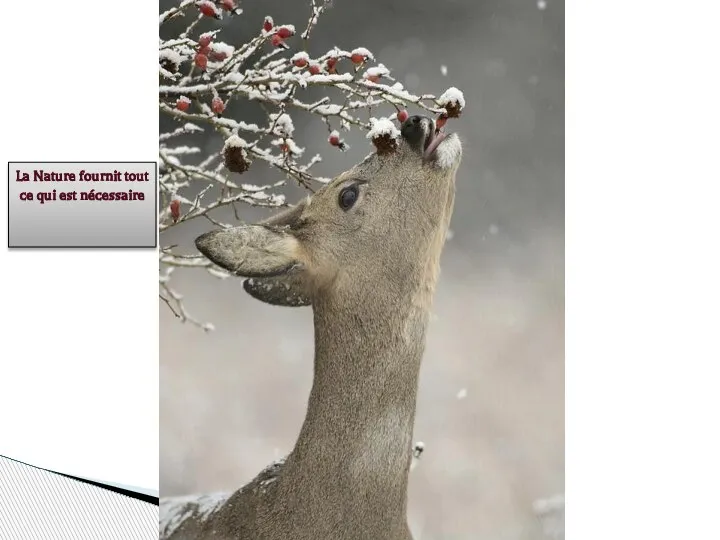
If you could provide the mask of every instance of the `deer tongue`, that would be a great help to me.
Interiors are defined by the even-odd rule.
[[[430,137],[424,153],[424,158],[429,159],[440,144],[444,140],[447,135],[443,132],[439,131],[435,131],[431,137]]]

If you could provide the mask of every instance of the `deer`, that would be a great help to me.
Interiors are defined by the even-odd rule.
[[[454,206],[456,174],[463,154],[459,135],[439,129],[432,118],[416,115],[402,123],[390,151],[379,149],[298,203],[258,223],[214,230],[200,235],[194,243],[202,255],[231,274],[244,278],[243,289],[253,298],[273,306],[312,307],[315,343],[313,380],[306,413],[297,441],[287,457],[267,467],[246,485],[232,493],[160,499],[160,537],[164,540],[216,539],[251,540],[413,540],[407,520],[407,492],[419,375],[441,256]]]

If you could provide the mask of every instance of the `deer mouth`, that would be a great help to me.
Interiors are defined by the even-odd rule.
[[[444,170],[451,169],[458,164],[462,154],[462,147],[456,133],[447,133],[442,130],[442,123],[440,127],[435,123],[432,124],[430,132],[425,141],[423,153],[423,161],[432,164],[436,167]]]
[[[401,128],[401,134],[406,143],[421,156],[423,163],[442,169],[452,168],[459,161],[462,151],[461,145],[456,134],[443,131],[446,119],[441,118],[435,121],[427,117],[417,115],[406,119]]]
[[[447,135],[443,132],[438,129],[432,129],[426,140],[424,148],[424,153],[423,155],[424,159],[429,160],[436,156],[436,150],[446,137]]]

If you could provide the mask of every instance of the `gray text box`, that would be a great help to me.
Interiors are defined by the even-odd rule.
[[[8,162],[8,247],[156,247],[157,229],[157,171],[155,162]]]

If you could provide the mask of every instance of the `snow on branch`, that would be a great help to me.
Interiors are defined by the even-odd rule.
[[[315,175],[312,168],[322,160],[321,155],[305,156],[305,145],[296,138],[294,122],[299,115],[315,118],[322,136],[327,138],[329,151],[348,150],[339,133],[354,129],[365,131],[378,152],[393,152],[400,125],[408,116],[409,105],[438,116],[436,124],[440,128],[448,118],[458,117],[465,104],[462,92],[452,87],[438,98],[432,94],[413,95],[394,79],[391,69],[380,63],[370,49],[358,45],[347,50],[336,47],[322,53],[312,52],[312,38],[324,13],[331,7],[331,0],[310,0],[308,22],[298,28],[275,20],[269,15],[257,23],[257,33],[242,44],[231,45],[223,41],[223,31],[244,15],[236,0],[182,0],[159,16],[160,35],[168,35],[170,26],[179,29],[172,36],[159,39],[159,111],[177,125],[159,136],[160,207],[159,226],[161,234],[190,220],[202,219],[219,228],[242,223],[243,205],[273,208],[286,206],[285,196],[277,190],[290,181],[311,191],[330,180]],[[160,250],[160,297],[177,318],[208,330],[213,326],[196,321],[184,308],[181,294],[170,287],[170,279],[174,268],[201,268],[218,278],[228,275],[195,252],[182,254],[175,245]],[[270,185],[256,186],[241,180],[259,164],[272,167],[278,179]],[[225,141],[206,155],[188,139],[201,131],[219,133]],[[265,122],[254,123],[232,111],[233,102],[253,103],[265,113]],[[233,208],[234,224],[220,223],[213,213],[224,207]],[[309,88],[320,88],[325,97],[314,101],[309,98]],[[378,115],[384,107],[386,116]]]

